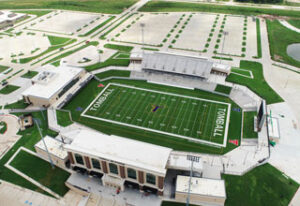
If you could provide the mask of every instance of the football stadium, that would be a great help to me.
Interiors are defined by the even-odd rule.
[[[227,135],[231,105],[227,103],[214,101],[212,100],[186,96],[178,94],[159,91],[125,85],[110,83],[104,88],[90,105],[86,109],[82,114],[82,116],[136,128],[156,132],[190,140],[215,146],[226,146]]]

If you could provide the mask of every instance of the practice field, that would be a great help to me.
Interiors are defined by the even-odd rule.
[[[164,92],[125,85],[110,83],[99,94],[84,111],[81,116],[113,123],[168,135],[186,139],[200,143],[206,144],[219,147],[226,147],[231,104],[205,99],[181,95],[173,93]]]

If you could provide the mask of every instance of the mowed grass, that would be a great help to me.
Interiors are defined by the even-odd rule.
[[[24,109],[30,105],[26,103],[25,103],[23,99],[22,99],[18,101],[7,105],[6,104],[4,108],[7,109]]]
[[[254,118],[257,114],[257,112],[255,111],[253,112],[244,112],[243,125],[243,138],[257,138],[258,136],[257,132],[254,131]]]
[[[109,85],[104,91],[91,105],[85,114],[89,116],[101,118],[103,120],[110,120],[116,123],[124,123],[128,126],[137,126],[141,128],[154,130],[157,132],[165,132],[171,135],[177,135],[194,138],[216,143],[222,144],[224,139],[227,115],[230,106],[221,102],[213,102],[203,99],[194,99],[187,97],[175,96],[179,94],[163,94],[155,90],[146,91],[141,88],[131,88],[119,85]],[[216,123],[218,113],[223,113],[221,119],[223,120],[222,129],[216,133],[214,132],[218,125]],[[98,103],[102,98],[106,98],[103,103]]]
[[[287,49],[288,45],[295,43],[300,43],[300,34],[295,31],[293,31],[287,28],[280,24],[278,20],[270,21],[272,20],[267,20],[267,28],[268,32],[269,44],[271,56],[273,60],[289,64],[298,67],[300,67],[300,61],[295,60],[287,54]]]
[[[261,63],[241,60],[240,63],[240,68],[243,69],[252,71],[252,73],[254,77],[253,79],[246,77],[245,77],[231,73],[226,79],[226,81],[235,83],[247,86],[250,89],[254,92],[261,97],[266,100],[267,104],[270,104],[282,102],[283,100],[268,84],[265,80],[263,74],[263,68]]]
[[[198,152],[217,154],[223,154],[235,148],[235,145],[228,143],[226,148],[221,147],[221,148],[212,147],[207,145],[197,143],[173,136],[161,134],[154,132],[138,129],[93,119],[80,116],[83,111],[96,97],[104,88],[98,87],[99,82],[95,80],[91,80],[89,84],[84,88],[66,105],[62,108],[71,111],[73,121],[75,121],[99,131],[111,135],[111,134],[136,140],[154,144],[171,148],[181,151]],[[147,83],[146,81],[130,80],[113,79],[100,82],[105,85],[109,83],[115,83],[133,85],[139,87],[168,92],[177,93],[190,96],[208,99],[230,103],[233,108],[240,108],[228,98],[222,96],[199,90],[190,90],[166,86]],[[231,110],[230,121],[228,135],[228,140],[240,140],[241,134],[242,113]]]
[[[70,0],[66,0],[62,1],[58,0],[46,0],[48,1],[40,0],[5,0],[0,3],[0,9],[56,9],[82,11],[90,12],[107,13],[121,13],[124,9],[128,8],[138,0],[76,0],[78,1]]]
[[[16,10],[18,11],[14,11],[12,12],[21,13],[33,15],[36,15],[38,17],[45,15],[53,11],[49,10]],[[1,3],[0,6],[1,8]]]
[[[256,168],[242,176],[226,175],[222,175],[225,181],[226,187],[227,199],[225,205],[228,206],[263,206],[267,205],[278,206],[287,206],[295,193],[298,189],[299,185],[291,179],[286,178],[281,172],[269,164],[265,164]]]
[[[20,88],[20,87],[12,85],[8,85],[4,87],[0,90],[0,94],[9,94],[15,91]]]
[[[70,118],[69,112],[60,110],[56,110],[57,119],[57,123],[61,126],[65,127],[71,125],[73,123],[71,119]]]
[[[288,22],[289,23],[295,27],[299,29],[300,29],[300,19],[292,19],[288,20]]]
[[[159,1],[149,1],[145,6],[140,9],[140,11],[149,12],[203,12],[224,13],[228,14],[249,15],[256,15],[267,14],[279,16],[287,16],[300,17],[300,12],[296,11],[277,9],[271,9],[259,8],[240,6],[233,6],[219,5],[200,3],[202,4],[196,3],[179,2]]]
[[[227,86],[218,84],[215,89],[216,92],[218,92],[226,94],[230,94],[230,93],[232,89],[232,87]]]
[[[36,125],[34,125],[34,126],[27,129],[18,133],[21,137],[13,146],[0,160],[0,179],[1,179],[28,189],[49,195],[48,193],[42,190],[27,180],[23,178],[4,166],[5,164],[12,156],[18,149],[18,148],[22,146],[30,150],[34,151],[34,146],[37,142],[41,140],[41,138],[39,134],[38,129]],[[47,117],[47,113],[48,112],[45,111],[41,112],[34,112],[30,113],[32,114],[34,118],[39,119],[41,131],[43,135],[55,136],[58,134],[57,133],[48,129]],[[23,115],[20,113],[16,114],[19,115]]]
[[[21,77],[30,79],[37,75],[39,73],[37,71],[33,71],[29,70],[28,72],[21,76]]]
[[[122,70],[111,70],[103,72],[96,74],[96,76],[101,79],[102,79],[110,77],[130,77],[130,73],[131,73],[130,71]]]
[[[0,65],[0,73],[1,73],[9,68],[8,66]]]
[[[21,151],[18,153],[10,164],[12,166],[23,173],[45,186],[54,192],[61,196],[64,196],[65,194],[69,189],[65,186],[65,182],[71,174],[67,172],[58,167],[52,168],[50,164],[50,163],[23,150],[19,150]]]
[[[52,46],[64,44],[72,39],[63,37],[52,36],[48,36],[49,41]]]

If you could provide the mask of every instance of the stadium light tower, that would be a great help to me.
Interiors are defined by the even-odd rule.
[[[223,53],[224,47],[226,36],[227,35],[230,33],[226,31],[223,31],[223,38],[222,51],[222,55]],[[222,60],[220,57],[220,64]]]
[[[43,143],[45,147],[46,153],[47,151],[48,156],[52,169],[54,169],[55,168],[51,157],[46,144],[44,140],[44,138],[42,134],[37,120],[35,118],[34,121],[38,128],[39,133],[42,139]]]
[[[193,166],[194,162],[199,162],[200,160],[200,158],[196,156],[188,155],[187,156],[187,160],[191,161],[190,177],[189,180],[188,192],[186,200],[186,206],[189,206],[190,198],[190,194],[191,186],[192,182],[191,182],[193,174]]]

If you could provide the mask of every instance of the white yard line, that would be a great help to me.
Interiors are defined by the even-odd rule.
[[[189,140],[190,141],[206,144],[218,147],[226,147],[227,140],[228,124],[229,116],[227,113],[226,132],[223,144],[216,143],[194,138],[176,134],[168,132],[166,132],[155,129],[148,128],[141,126],[134,125],[126,123],[113,120],[109,120],[104,118],[96,117],[91,115],[87,115],[85,114],[89,109],[98,99],[106,90],[110,85],[118,86],[128,88],[155,93],[186,98],[192,99],[214,103],[227,105],[230,112],[230,105],[229,103],[219,102],[216,101],[199,98],[188,96],[175,94],[173,93],[156,91],[156,90],[147,89],[131,86],[113,83],[109,83],[89,105],[84,111],[81,115],[81,116],[98,120],[104,121],[121,125],[140,129],[154,132],[158,133],[177,137]],[[146,120],[149,117],[147,116]]]

